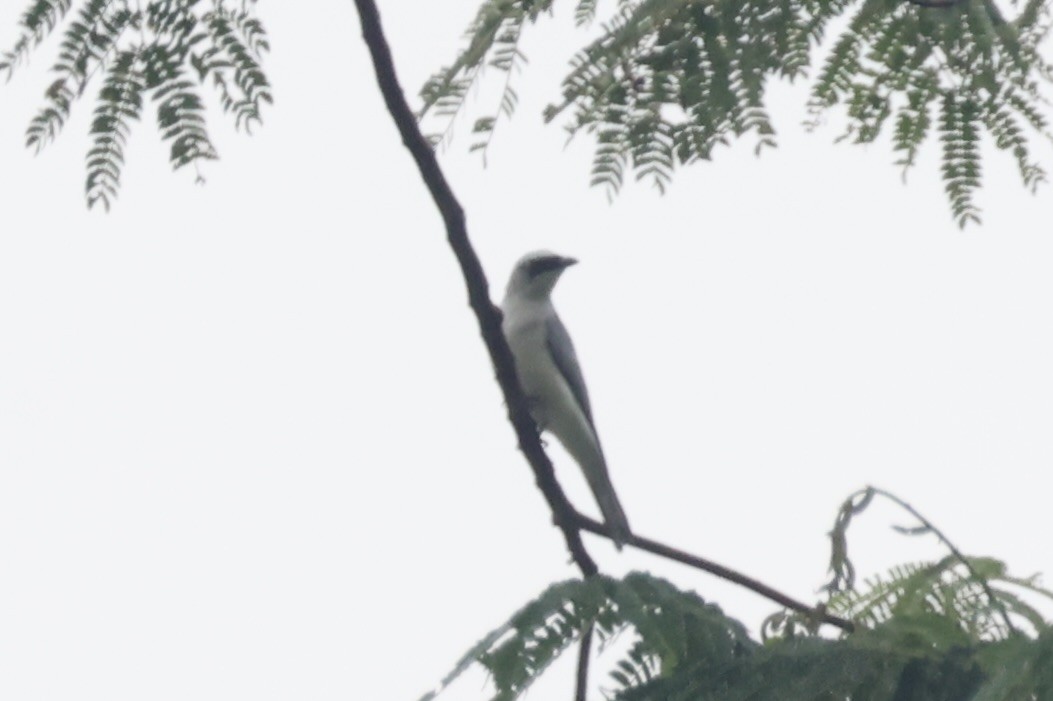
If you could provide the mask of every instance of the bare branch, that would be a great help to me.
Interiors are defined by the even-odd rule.
[[[835,626],[847,632],[855,631],[855,625],[849,620],[827,613],[822,606],[810,606],[787,595],[755,579],[712,561],[644,537],[634,533],[626,542],[626,544],[662,557],[676,561],[704,571],[748,589],[785,607],[802,613],[818,622]],[[575,515],[581,529],[606,537],[611,538],[605,525],[579,513]]]
[[[477,318],[482,336],[494,366],[498,383],[506,401],[509,419],[515,430],[520,448],[533,470],[537,484],[547,500],[574,560],[585,577],[595,575],[599,570],[584,546],[574,511],[557,481],[550,461],[541,446],[536,426],[529,412],[529,406],[516,377],[513,358],[501,328],[500,312],[489,299],[487,279],[467,234],[464,212],[440,169],[433,150],[421,132],[398,82],[389,47],[384,37],[376,4],[371,0],[354,0],[361,20],[363,36],[371,54],[380,90],[404,143],[416,162],[422,177],[444,220],[448,241],[458,261],[468,289],[469,303]]]
[[[589,665],[593,631],[592,625],[588,625],[583,631],[580,643],[576,680],[575,701],[586,701]]]

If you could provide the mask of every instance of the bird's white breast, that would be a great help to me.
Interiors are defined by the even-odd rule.
[[[569,399],[570,391],[552,360],[547,344],[546,311],[540,303],[530,300],[515,300],[510,303],[506,301],[504,312],[503,329],[513,354],[518,377],[523,390],[530,400],[535,418],[543,427],[549,423],[550,410],[553,403]]]

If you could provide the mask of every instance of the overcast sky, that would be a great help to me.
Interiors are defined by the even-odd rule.
[[[440,221],[380,102],[351,2],[261,3],[274,51],[266,66],[277,102],[254,137],[236,134],[216,111],[211,122],[222,161],[204,166],[205,186],[189,171],[172,174],[149,119],[130,141],[123,189],[112,213],[85,211],[82,189],[91,104],[81,103],[61,140],[37,158],[22,147],[24,127],[40,102],[57,43],[51,40],[0,94],[0,696],[8,700],[415,699],[434,685],[466,648],[549,582],[577,575],[516,445]],[[441,160],[467,212],[469,228],[498,299],[514,260],[543,246],[581,259],[557,288],[556,303],[576,343],[615,484],[637,532],[718,560],[807,600],[824,581],[830,527],[841,500],[867,483],[893,490],[933,519],[968,553],[999,556],[1019,575],[1053,570],[1047,546],[1053,407],[1053,203],[1048,186],[1032,197],[1021,186],[1008,155],[985,154],[984,227],[956,228],[941,192],[935,143],[904,187],[887,142],[864,148],[832,144],[836,128],[804,133],[804,86],[774,86],[770,97],[781,146],[755,159],[749,139],[678,175],[665,197],[646,185],[631,186],[612,204],[588,183],[590,145],[540,121],[580,35],[564,5],[525,39],[529,70],[516,78],[522,105],[514,120],[500,125],[485,168],[468,150],[470,118],[460,121]],[[402,82],[412,96],[432,70],[451,59],[476,2],[389,0],[381,6]],[[720,604],[754,629],[775,606],[697,572],[590,539],[589,546],[605,572],[647,569]],[[908,521],[886,508],[862,520],[851,543],[862,573],[943,553],[933,541],[898,537],[887,526]],[[556,466],[574,502],[595,513],[585,482],[555,447]],[[0,6],[0,36],[8,45],[23,1]],[[483,698],[480,675],[452,690],[451,698]],[[569,696],[568,670],[557,670],[550,694]],[[482,90],[469,115],[491,109]],[[1048,167],[1053,149],[1035,142]]]

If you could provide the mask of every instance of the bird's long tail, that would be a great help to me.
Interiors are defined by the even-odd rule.
[[[597,436],[590,422],[567,420],[553,423],[553,428],[563,428],[563,431],[552,431],[579,465],[599,507],[611,538],[619,550],[628,542],[632,535],[627,518],[618,498],[610,478],[605,458]],[[566,430],[570,427],[581,430]]]
[[[598,459],[582,465],[585,476],[596,500],[613,541],[619,550],[632,536],[627,517],[618,498],[610,478],[605,461],[600,453]]]

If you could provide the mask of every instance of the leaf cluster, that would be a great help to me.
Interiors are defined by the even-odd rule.
[[[941,7],[923,7],[893,0],[865,0],[832,48],[812,89],[809,106],[814,118],[835,105],[844,106],[849,122],[843,137],[859,143],[873,142],[891,122],[892,143],[904,172],[915,164],[922,144],[936,131],[941,144],[942,178],[953,215],[960,225],[980,219],[973,197],[981,182],[980,141],[986,129],[996,147],[1013,155],[1023,184],[1032,189],[1045,178],[1045,172],[1032,158],[1026,134],[1028,129],[1049,137],[1048,121],[1042,113],[1041,81],[1049,80],[1049,65],[1038,52],[1049,27],[1044,2],[1030,0],[1015,20],[1007,20],[992,0],[964,0]]]
[[[948,539],[946,535],[908,504],[889,492],[873,487],[867,487],[850,495],[841,505],[831,532],[830,581],[822,588],[828,593],[827,610],[872,627],[899,615],[937,614],[977,639],[1002,639],[1018,632],[1020,624],[1035,632],[1045,627],[1044,618],[1020,593],[1053,599],[1053,594],[1040,586],[1037,577],[1023,578],[1010,576],[1004,564],[991,558],[966,557]],[[900,534],[913,537],[935,535],[951,553],[937,562],[900,565],[892,569],[887,577],[876,576],[867,580],[862,591],[855,586],[856,574],[848,549],[848,531],[854,520],[865,512],[879,496],[890,501],[916,518],[918,523],[912,526],[892,526]],[[790,619],[769,619],[778,626],[801,624]]]
[[[742,625],[696,595],[646,573],[632,573],[620,580],[601,575],[555,584],[466,653],[438,691],[476,662],[484,666],[494,682],[494,701],[511,701],[524,692],[560,654],[590,631],[598,636],[601,650],[617,637],[630,637],[630,645],[619,645],[620,657],[608,665],[607,697],[623,701],[1037,701],[1053,697],[1053,630],[1032,600],[1053,598],[1036,578],[1011,577],[1002,561],[964,556],[934,524],[899,497],[872,486],[850,495],[840,507],[831,535],[831,581],[825,586],[826,600],[812,610],[777,611],[763,623],[760,643],[751,639]],[[858,585],[848,550],[848,532],[851,525],[881,496],[915,517],[919,525],[894,528],[906,536],[935,535],[951,553],[939,561],[899,565]],[[820,636],[819,624],[831,614],[852,623],[837,640]]]
[[[859,629],[838,639],[823,638],[804,628],[784,623],[761,644],[749,638],[742,625],[693,593],[645,573],[633,573],[620,580],[601,576],[555,584],[470,650],[443,683],[444,687],[474,663],[481,664],[492,677],[494,701],[509,701],[522,695],[553,661],[591,628],[599,637],[601,650],[618,636],[632,635],[631,645],[608,668],[607,697],[627,701],[809,701],[843,699],[854,701],[1036,701],[1053,695],[1053,631],[1037,616],[1033,637],[973,625],[987,608],[975,597],[957,596],[958,608],[918,603],[929,599],[946,601],[945,582],[932,575],[932,566],[945,573],[948,568],[939,565],[902,568],[830,603],[830,608],[854,615]],[[889,600],[889,592],[897,592],[893,607],[877,603]],[[988,566],[1004,572],[1002,564],[986,559]],[[421,700],[431,701],[442,688]]]
[[[518,97],[511,80],[513,73],[522,67],[526,59],[519,47],[520,39],[526,25],[535,23],[541,15],[552,11],[552,0],[485,0],[465,33],[469,43],[452,64],[430,77],[421,90],[423,105],[418,115],[421,119],[429,112],[448,120],[447,125],[452,127],[453,119],[460,111],[470,90],[482,76],[485,69],[490,68],[504,75],[505,79],[496,113],[476,119],[472,132],[478,137],[470,149],[485,152],[501,115],[511,117],[518,103]],[[439,144],[449,133],[448,129],[442,133],[428,135],[433,144]],[[590,11],[586,7],[579,10],[579,17],[587,17]],[[590,5],[595,8],[595,0]]]
[[[270,86],[260,64],[269,47],[264,28],[255,15],[255,0],[232,2],[221,0],[152,0],[144,3],[127,0],[83,0],[76,13],[72,13],[73,0],[33,0],[19,21],[20,35],[12,49],[0,55],[0,71],[9,78],[52,33],[61,33],[58,56],[51,70],[57,76],[45,91],[43,107],[33,116],[26,133],[26,145],[38,151],[54,140],[70,118],[74,105],[97,75],[99,82],[90,132],[93,141],[87,156],[86,196],[89,207],[101,202],[107,209],[118,192],[126,142],[133,122],[140,120],[147,103],[152,102],[160,135],[169,145],[169,158],[174,170],[218,157],[208,132],[200,86],[210,82],[218,92],[222,108],[233,116],[236,126],[248,130],[261,119],[261,106],[272,101]]]
[[[1052,73],[1038,50],[1050,26],[1044,0],[1026,0],[1015,19],[1006,19],[992,0],[861,0],[626,0],[618,0],[597,37],[576,54],[563,81],[560,100],[544,111],[546,121],[565,115],[565,127],[572,136],[583,131],[596,139],[591,181],[614,195],[630,173],[665,190],[677,165],[710,159],[715,147],[747,134],[754,138],[756,152],[775,145],[775,128],[765,105],[765,88],[771,77],[793,80],[804,76],[823,43],[824,33],[831,21],[859,5],[832,45],[811,87],[808,105],[813,128],[831,108],[843,110],[848,123],[842,138],[865,144],[890,131],[897,162],[905,171],[916,163],[922,144],[935,137],[941,143],[942,179],[953,216],[960,225],[980,219],[974,196],[981,183],[980,142],[985,131],[997,147],[1012,154],[1024,184],[1033,189],[1046,175],[1031,154],[1029,132],[1049,136],[1040,86]],[[501,114],[511,114],[516,98],[507,81],[524,60],[518,45],[523,28],[551,8],[551,0],[484,0],[467,34],[467,44],[453,63],[440,71],[423,86],[421,117],[431,112],[447,118],[461,110],[470,89],[488,67],[505,74],[506,88],[499,112],[476,120],[474,131],[485,139],[472,147],[484,149]],[[573,17],[580,26],[593,22],[599,12],[597,0],[578,0]]]
[[[717,606],[709,604],[693,593],[683,592],[666,581],[643,573],[631,573],[621,580],[601,575],[556,583],[468,651],[443,683],[442,689],[474,663],[482,664],[491,676],[495,688],[494,701],[510,701],[524,692],[556,658],[590,628],[603,648],[630,630],[636,637],[624,654],[614,665],[609,675],[615,689],[624,690],[642,686],[700,658],[730,663],[758,647],[741,624],[725,616]],[[442,688],[423,697],[422,701],[431,701]]]

